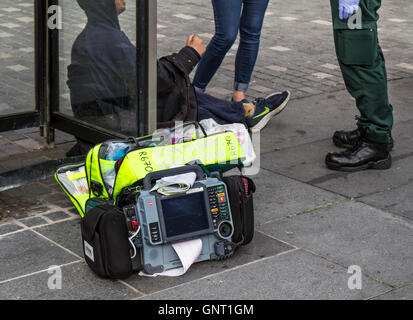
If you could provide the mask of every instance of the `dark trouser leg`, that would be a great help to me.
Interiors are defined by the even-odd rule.
[[[337,0],[331,0],[332,7],[333,21],[335,23],[334,36],[336,51],[338,59],[347,90],[356,100],[356,105],[360,112],[360,117],[358,121],[358,126],[366,129],[366,137],[369,141],[381,143],[387,143],[390,139],[390,134],[393,124],[393,109],[389,102],[388,98],[387,77],[384,57],[378,42],[377,31],[375,21],[365,20],[369,17],[377,16],[376,13],[380,6],[381,1],[374,0],[370,3],[365,0],[361,0],[361,7],[363,11],[363,20],[362,29],[344,29],[343,25],[337,20],[338,11],[337,8]]]
[[[198,111],[198,122],[205,119],[212,118],[219,124],[241,123],[245,124],[245,120],[244,109],[242,102],[232,102],[217,98],[205,93],[197,93]]]

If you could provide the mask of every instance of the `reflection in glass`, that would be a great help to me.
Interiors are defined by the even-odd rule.
[[[71,62],[67,69],[68,80],[67,85],[69,89],[71,107],[75,117],[82,120],[116,132],[120,132],[126,135],[136,135],[136,120],[134,104],[136,93],[136,48],[121,29],[118,16],[125,10],[125,0],[77,0],[78,5],[87,15],[87,24],[75,40],[71,49]]]

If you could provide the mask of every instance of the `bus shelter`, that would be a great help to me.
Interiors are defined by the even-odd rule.
[[[156,70],[157,2],[153,0],[127,1],[127,10],[119,16],[120,27],[136,50],[136,63],[135,68],[129,67],[128,78],[124,80],[127,84],[128,91],[120,96],[115,89],[113,95],[105,93],[98,97],[98,105],[91,99],[86,98],[79,103],[79,96],[76,86],[81,82],[84,89],[88,84],[88,70],[71,77],[70,72],[76,62],[72,59],[76,40],[80,37],[88,22],[88,17],[93,16],[93,11],[100,8],[82,8],[82,0],[28,0],[17,3],[11,0],[4,0],[11,3],[2,10],[11,15],[24,9],[27,14],[15,19],[18,23],[8,23],[9,28],[16,26],[14,33],[0,32],[2,45],[5,49],[0,52],[0,65],[2,84],[0,91],[0,132],[36,127],[46,143],[53,146],[56,129],[65,132],[90,143],[97,143],[110,139],[131,136],[142,136],[154,131],[156,127],[156,99],[157,85]],[[108,63],[96,61],[97,67],[101,69],[103,74],[112,68],[117,72],[118,66]],[[115,38],[113,45],[114,51],[120,46]],[[79,95],[87,95],[97,88],[92,88]],[[21,178],[23,182],[26,175],[22,167]],[[122,103],[120,109],[118,102],[121,97]],[[2,184],[7,183],[7,179],[2,179]]]

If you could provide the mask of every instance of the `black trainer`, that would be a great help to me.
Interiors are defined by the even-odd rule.
[[[336,131],[333,136],[333,142],[337,147],[342,148],[351,148],[358,145],[362,139],[363,133],[361,128],[357,128],[357,129],[350,131]],[[390,141],[386,144],[386,148],[389,152],[393,149],[394,145],[394,142],[390,132]]]
[[[389,169],[392,163],[391,155],[387,149],[387,144],[374,143],[365,140],[361,140],[358,145],[354,147],[341,152],[328,153],[325,160],[327,167],[333,170],[353,172],[368,169],[376,169],[380,170]]]
[[[289,100],[290,96],[290,91],[283,91],[285,92],[272,94],[265,98],[258,98],[252,102],[255,106],[255,110],[253,115],[246,118],[246,122],[248,127],[252,132],[256,132],[262,130],[266,126],[270,119],[281,112],[286,106]]]

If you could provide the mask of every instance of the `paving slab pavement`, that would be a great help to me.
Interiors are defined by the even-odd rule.
[[[295,247],[258,232],[254,235],[254,241],[250,244],[242,248],[231,258],[225,261],[220,262],[212,261],[203,262],[192,266],[185,275],[176,278],[164,277],[153,278],[139,277],[135,275],[125,280],[130,286],[147,295],[179,286],[192,287],[193,282],[213,274],[219,274],[226,271],[230,273],[235,270],[240,266],[252,264],[261,259],[292,251]],[[218,299],[218,296],[212,299]]]
[[[11,281],[1,283],[0,299],[15,300],[85,300],[128,300],[139,297],[139,293],[118,281],[111,281],[103,279],[97,277],[84,262],[78,261],[64,265],[60,265],[62,277],[61,289],[50,289],[48,285],[50,281],[50,277],[56,273],[53,268],[34,273],[23,278],[19,278]]]
[[[176,300],[199,299],[214,300],[224,296],[237,300],[263,300],[286,299],[314,300],[321,299],[325,300],[348,299],[365,299],[389,291],[389,288],[363,276],[363,290],[349,290],[347,285],[348,279],[347,269],[303,250],[294,250],[294,251],[259,260],[232,270],[211,275],[207,277],[146,296],[141,299],[165,299]]]
[[[412,285],[408,285],[408,286],[401,288],[397,290],[393,290],[389,292],[374,298],[373,300],[413,300],[413,287]]]
[[[29,230],[6,235],[2,235],[0,244],[1,248],[0,270],[0,283],[6,280],[16,278],[42,270],[54,265],[63,265],[80,259],[80,257],[72,254],[66,250],[42,237],[37,233]]]
[[[359,201],[366,203],[379,208],[383,210],[391,212],[405,217],[413,220],[413,190],[408,186],[412,184],[410,182],[406,185],[402,185],[398,187],[369,195],[359,198]]]
[[[336,194],[301,182],[272,172],[262,168],[258,175],[253,177],[257,190],[254,199],[254,205],[256,212],[255,220],[257,225],[259,225],[288,216],[301,213],[315,208],[328,206],[334,203],[338,203],[347,199],[346,198]]]
[[[347,201],[342,203],[280,220],[273,223],[269,223],[258,227],[260,231],[298,247],[306,249],[329,260],[347,268],[353,265],[360,266],[365,275],[384,283],[393,288],[398,288],[411,282],[413,278],[413,249],[411,245],[413,238],[413,225],[410,221],[355,201]]]

